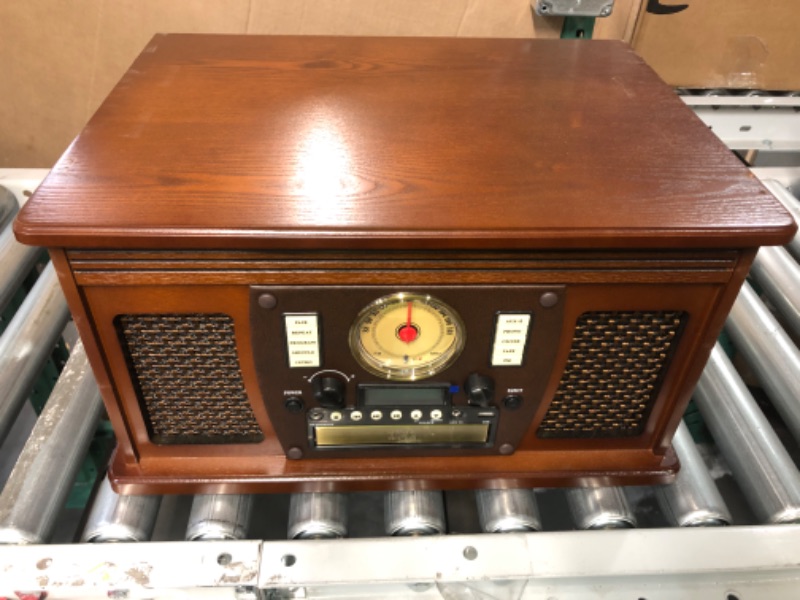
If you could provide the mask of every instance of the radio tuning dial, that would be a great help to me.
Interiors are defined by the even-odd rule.
[[[402,381],[413,381],[427,378],[446,369],[453,364],[463,349],[466,337],[464,324],[454,309],[438,299],[426,294],[400,292],[376,299],[360,311],[351,327],[349,338],[350,347],[354,357],[365,370],[384,379]]]
[[[336,409],[345,407],[345,383],[339,378],[332,376],[324,376],[313,379],[312,384],[314,398],[321,407]]]
[[[494,394],[494,381],[490,378],[477,373],[473,373],[468,376],[465,387],[468,399],[468,404],[472,406],[483,407],[487,407],[491,405]]]

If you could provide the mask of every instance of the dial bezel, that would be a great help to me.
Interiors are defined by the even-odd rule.
[[[349,342],[351,353],[361,367],[373,375],[392,381],[416,381],[428,378],[450,367],[459,357],[465,346],[466,340],[466,330],[463,321],[457,311],[444,301],[430,294],[414,292],[397,292],[378,298],[366,306],[359,312],[350,329]],[[441,315],[445,314],[444,318],[450,318],[455,332],[453,341],[441,355],[432,360],[412,366],[388,365],[373,356],[362,343],[362,329],[365,319],[374,312],[376,308],[399,302],[409,302],[407,301],[419,302],[432,307]]]

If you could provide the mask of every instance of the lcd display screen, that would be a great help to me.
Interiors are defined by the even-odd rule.
[[[386,386],[382,385],[368,386],[361,385],[359,389],[362,407],[392,407],[415,406],[447,406],[449,399],[449,385],[431,386],[417,386],[411,385],[399,386]]]

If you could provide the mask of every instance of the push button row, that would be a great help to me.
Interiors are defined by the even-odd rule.
[[[350,420],[356,422],[361,421],[367,417],[373,421],[381,421],[384,417],[384,412],[380,410],[372,410],[366,415],[360,410],[354,410],[348,413]],[[419,421],[425,416],[422,410],[418,409],[413,409],[409,414],[410,418],[415,421]],[[403,411],[398,409],[393,409],[388,415],[391,420],[397,421],[403,418]],[[444,417],[441,409],[432,409],[429,414],[429,418],[433,420],[440,420]],[[345,414],[340,411],[334,411],[330,413],[330,419],[335,422],[339,422],[344,418]],[[452,412],[454,417],[460,417],[463,412],[455,408]]]

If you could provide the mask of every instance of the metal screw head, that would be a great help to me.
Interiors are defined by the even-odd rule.
[[[554,292],[544,292],[540,297],[539,301],[541,306],[545,308],[550,308],[556,305],[559,299],[557,294]]]
[[[274,308],[277,304],[277,298],[273,295],[268,293],[264,293],[259,295],[258,299],[258,303],[261,308],[266,309],[270,309]]]
[[[607,17],[611,15],[613,8],[613,4],[609,5],[607,5],[602,8],[599,14],[600,17]]]
[[[509,455],[513,453],[514,449],[513,445],[508,443],[503,443],[499,448],[499,453],[502,455]]]

